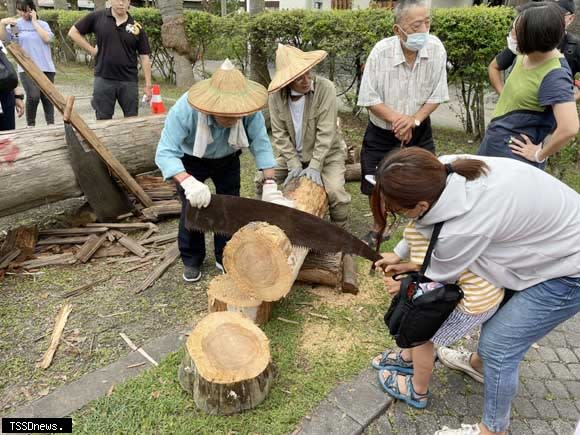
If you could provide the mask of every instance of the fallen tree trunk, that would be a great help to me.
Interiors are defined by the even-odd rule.
[[[82,195],[70,163],[68,150],[65,140],[64,128],[60,125],[45,128],[21,129],[0,134],[0,185],[10,187],[5,189],[0,189],[0,216],[4,216],[45,204]],[[154,155],[164,123],[165,115],[139,117],[90,122],[89,126],[103,143],[131,174],[143,173],[155,169]]]

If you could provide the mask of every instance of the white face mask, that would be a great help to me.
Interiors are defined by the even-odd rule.
[[[510,50],[513,53],[517,55],[520,54],[518,47],[517,41],[516,39],[512,37],[511,32],[510,32],[507,37],[507,45]]]

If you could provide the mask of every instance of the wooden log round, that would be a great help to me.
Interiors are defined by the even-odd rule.
[[[181,385],[192,396],[198,408],[211,415],[229,415],[254,408],[266,398],[273,380],[273,369],[270,358],[269,342],[265,334],[251,320],[239,313],[225,312],[218,312],[210,314],[200,321],[189,336],[185,346],[184,357],[178,371],[178,378]]]
[[[39,128],[14,130],[0,133],[0,142],[3,146],[0,155],[0,186],[10,186],[10,189],[0,189],[0,216],[4,216],[45,204],[82,195],[70,163],[69,153],[65,140],[65,133],[62,125]],[[90,122],[89,126],[103,143],[131,174],[142,173],[156,169],[154,159],[156,149],[165,120],[164,114],[145,117],[136,117],[104,121]]]
[[[264,222],[251,222],[236,232],[224,249],[223,262],[226,271],[239,290],[259,300],[268,301],[275,301],[287,295],[293,283],[292,272],[294,261],[292,254],[292,246],[289,240],[282,230],[277,227]]]
[[[273,303],[256,299],[249,295],[239,290],[231,279],[230,274],[216,276],[211,282],[208,291],[208,310],[210,313],[223,311],[238,312],[246,316],[258,325],[263,325],[270,320]]]
[[[345,177],[345,181],[349,182],[350,181],[360,181],[362,177],[361,163],[349,163],[351,164],[346,164]]]

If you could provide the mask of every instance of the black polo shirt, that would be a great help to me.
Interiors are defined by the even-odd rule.
[[[110,80],[127,81],[138,81],[138,56],[150,54],[149,42],[144,30],[135,26],[137,24],[130,14],[125,22],[118,26],[110,8],[90,13],[77,22],[74,27],[83,35],[90,33],[95,33],[98,50],[95,69],[95,76]]]
[[[580,38],[568,32],[566,32],[564,39],[558,48],[562,53],[566,59],[574,77],[576,73],[580,73]],[[512,65],[516,57],[516,55],[508,48],[506,48],[496,56],[495,60],[500,70],[506,70]]]

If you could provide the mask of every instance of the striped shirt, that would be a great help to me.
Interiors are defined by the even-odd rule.
[[[459,277],[457,283],[465,293],[457,308],[470,314],[477,314],[485,312],[498,305],[502,301],[504,294],[503,288],[497,288],[492,284],[468,270],[465,270]],[[416,228],[415,221],[411,221],[404,230],[404,237],[410,249],[410,261],[415,264],[422,265],[429,245],[429,240],[422,235]]]
[[[439,39],[430,34],[426,45],[418,52],[416,60],[412,68],[406,63],[399,38],[395,36],[381,40],[375,45],[366,61],[357,105],[367,107],[382,103],[397,112],[412,116],[426,103],[441,103],[449,100],[446,69],[447,58],[445,48]],[[385,129],[391,129],[391,125],[370,112],[370,120],[375,126]]]

